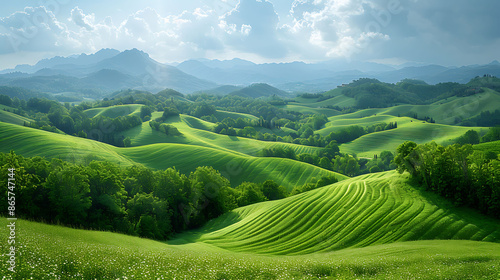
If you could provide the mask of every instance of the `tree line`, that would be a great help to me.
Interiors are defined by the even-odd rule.
[[[304,153],[296,154],[294,148],[281,146],[270,148],[264,148],[261,153],[262,156],[267,157],[272,157],[287,158],[311,164],[325,169],[343,174],[351,177],[369,173],[373,173],[395,169],[397,167],[392,162],[394,156],[392,152],[388,151],[383,151],[380,155],[376,155],[371,159],[363,158],[359,158],[355,155],[351,155],[340,152],[339,148],[336,141],[331,141],[326,147],[313,153]]]
[[[399,146],[394,161],[397,165],[397,170],[401,173],[408,171],[414,179],[425,188],[451,200],[457,205],[475,208],[493,217],[500,218],[500,161],[497,154],[493,152],[485,152],[474,150],[470,144],[462,145],[456,144],[444,147],[433,142],[427,144],[419,145],[411,141],[407,141]]]
[[[0,153],[0,166],[6,173],[8,168],[15,168],[16,196],[16,213],[19,217],[52,223],[57,223],[70,226],[118,232],[148,238],[164,240],[176,233],[201,226],[207,221],[235,208],[263,201],[281,199],[289,195],[284,187],[271,180],[260,183],[245,182],[235,188],[231,188],[228,180],[212,167],[199,167],[188,175],[182,174],[174,168],[163,170],[154,170],[138,165],[123,167],[107,161],[91,161],[88,165],[70,163],[57,159],[48,160],[41,157],[25,157],[11,153]],[[336,182],[336,178],[324,177],[297,188],[291,193],[295,194],[331,183]],[[0,180],[0,203],[1,207],[0,214],[7,215],[7,176],[2,176]]]

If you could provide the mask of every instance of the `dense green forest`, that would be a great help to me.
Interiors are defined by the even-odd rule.
[[[228,180],[212,167],[199,167],[188,175],[179,173],[174,167],[163,170],[154,170],[140,166],[122,167],[112,163],[103,161],[93,161],[86,165],[79,165],[56,159],[49,161],[41,157],[26,158],[12,153],[0,153],[0,166],[3,171],[15,167],[16,181],[16,200],[24,202],[16,205],[16,216],[29,219],[86,228],[112,231],[156,239],[164,240],[176,233],[201,226],[207,221],[235,208],[263,201],[280,199],[289,196],[285,188],[270,180],[260,183],[244,182],[235,188],[231,188]],[[335,177],[323,177],[301,186],[296,186],[289,195],[293,195],[337,182]],[[8,192],[7,177],[2,177],[0,193]],[[7,205],[7,195],[1,197],[0,205]],[[1,214],[6,215],[8,207],[1,208]]]
[[[415,180],[426,189],[433,191],[449,199],[459,206],[469,206],[494,217],[500,218],[500,160],[495,152],[486,152],[474,150],[470,144],[462,145],[457,144],[444,147],[433,142],[426,144],[418,145],[410,140],[398,146],[394,161],[397,165],[397,170],[401,173],[408,171]]]

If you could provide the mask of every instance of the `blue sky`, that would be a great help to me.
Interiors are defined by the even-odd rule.
[[[391,64],[401,64],[407,62],[450,65],[484,64],[500,58],[500,16],[500,1],[492,0],[475,1],[463,0],[312,0],[206,0],[180,1],[176,0],[108,1],[43,0],[33,1],[2,1],[0,12],[0,70],[24,63],[33,64],[43,58],[95,52],[102,48],[114,48],[120,50],[137,48],[149,53],[155,59],[162,62],[177,62],[194,58],[229,59],[236,57],[259,62],[283,62],[299,60],[309,62],[337,59],[381,62]]]

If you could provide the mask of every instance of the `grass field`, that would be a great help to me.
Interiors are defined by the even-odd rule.
[[[419,144],[435,141],[439,144],[447,144],[452,142],[452,140],[462,135],[467,131],[472,129],[481,132],[486,132],[488,128],[455,126],[432,123],[421,121],[406,117],[399,117],[383,113],[377,113],[381,109],[368,109],[349,114],[336,116],[329,118],[329,122],[325,124],[325,127],[315,132],[326,137],[329,133],[338,131],[353,125],[364,127],[375,125],[381,123],[397,122],[398,127],[395,129],[377,132],[365,135],[348,143],[342,144],[340,147],[342,152],[351,153],[355,153],[359,156],[366,157],[371,157],[375,154],[380,154],[383,150],[394,151],[401,144],[406,141],[413,141]]]
[[[240,118],[250,120],[258,120],[259,118],[255,116],[248,114],[243,113],[231,112],[221,110],[217,110],[215,114],[216,118],[220,121],[221,121],[226,118],[231,118],[236,120],[236,119]]]
[[[332,109],[307,106],[309,104],[290,103],[289,105],[279,106],[275,106],[284,110],[299,112],[305,114],[323,114],[327,116],[327,117],[334,116],[341,114],[339,111]]]
[[[495,153],[500,154],[500,141],[494,141],[492,142],[484,143],[472,146],[476,150],[484,151],[486,152],[491,151]]]
[[[500,262],[500,244],[491,242],[500,240],[500,226],[497,220],[492,220],[466,209],[457,209],[437,197],[407,185],[401,176],[391,171],[352,179],[286,199],[252,205],[234,210],[210,222],[202,229],[180,235],[166,243],[106,232],[87,231],[20,220],[16,221],[17,260],[16,279],[70,279],[74,278],[93,279],[498,279]],[[0,243],[6,245],[8,236],[7,219],[0,218]],[[0,262],[1,275],[9,276],[6,262]],[[8,254],[7,246],[1,246],[0,254]]]
[[[101,107],[89,109],[83,112],[90,118],[98,116],[103,116],[111,118],[115,118],[120,116],[135,115],[140,116],[140,108],[145,105],[139,104],[130,104],[128,105],[119,105],[108,107]]]
[[[13,113],[9,111],[4,111],[3,108],[0,108],[0,122],[4,122],[19,125],[23,125],[25,121],[27,123],[33,122],[33,120],[26,117],[21,116]],[[7,106],[3,107],[6,108]]]
[[[369,134],[363,136],[353,141],[340,146],[341,152],[355,153],[359,156],[366,157],[371,157],[375,154],[380,154],[383,150],[394,151],[401,144],[406,141],[413,141],[419,144],[434,141],[439,144],[447,144],[452,142],[452,140],[462,135],[467,131],[473,129],[477,131],[486,130],[488,128],[465,127],[437,124],[423,123],[422,121],[404,122],[400,123],[398,120],[398,128]]]
[[[462,98],[451,98],[447,100],[443,100],[429,105],[402,105],[386,108],[377,108],[360,110],[354,113],[329,117],[330,121],[346,119],[351,119],[362,118],[375,115],[379,115],[404,116],[410,112],[415,113],[420,117],[430,116],[438,123],[451,125],[455,124],[455,118],[467,119],[478,115],[482,111],[493,111],[500,108],[500,93],[486,88],[484,93]],[[312,104],[320,104],[318,103],[308,103],[299,105],[312,107]],[[323,102],[326,102],[334,99],[330,99]]]
[[[275,158],[259,158],[232,151],[192,145],[180,144],[157,144],[127,148],[119,148],[99,142],[87,139],[58,134],[0,122],[0,130],[2,134],[0,141],[0,152],[7,152],[13,150],[18,154],[25,156],[44,156],[48,158],[59,158],[73,162],[86,162],[93,159],[108,160],[124,166],[139,164],[156,169],[164,169],[175,166],[181,173],[188,173],[195,170],[199,166],[212,166],[228,178],[234,187],[244,181],[251,181],[262,182],[268,179],[272,179],[290,190],[295,186],[311,181],[313,177],[319,177],[329,175],[334,175],[340,180],[348,177],[312,165],[287,159]]]
[[[277,142],[263,141],[242,137],[229,136],[215,133],[208,131],[213,127],[213,123],[207,122],[191,116],[181,114],[179,117],[170,117],[164,122],[175,126],[183,135],[181,136],[168,136],[157,131],[152,130],[147,121],[140,126],[131,129],[123,133],[123,136],[130,137],[133,146],[141,146],[159,143],[172,143],[185,144],[213,148],[232,153],[258,156],[263,148],[284,147],[291,147],[297,154],[304,153],[313,153],[320,148],[316,147]],[[153,119],[157,116],[153,115]]]
[[[281,200],[261,203],[236,209],[209,223],[204,229],[184,235],[180,237],[188,242],[202,242],[231,251],[265,254],[294,255],[334,251],[350,247],[362,247],[408,241],[457,239],[496,242],[500,242],[500,225],[497,220],[487,218],[469,209],[457,208],[436,195],[411,187],[406,182],[405,176],[391,171],[362,176],[342,181],[335,184]]]

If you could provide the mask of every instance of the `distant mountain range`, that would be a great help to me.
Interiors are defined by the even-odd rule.
[[[147,53],[134,49],[121,52],[113,49],[103,49],[93,54],[84,54],[67,57],[58,56],[40,61],[34,65],[19,65],[12,69],[0,71],[0,85],[22,87],[38,91],[55,93],[76,91],[81,92],[91,92],[98,96],[124,89],[138,89],[156,92],[166,88],[170,88],[185,93],[202,92],[220,94],[227,94],[239,90],[248,85],[259,84],[259,90],[251,94],[261,95],[264,83],[286,92],[317,92],[326,91],[353,80],[365,77],[378,79],[383,82],[395,83],[403,79],[419,79],[431,84],[443,82],[453,82],[466,83],[475,77],[486,74],[500,76],[500,63],[496,61],[486,65],[475,65],[459,67],[447,67],[436,65],[410,66],[399,69],[379,63],[336,60],[317,63],[298,62],[257,64],[243,59],[219,60],[198,59],[185,61],[175,66],[160,63],[152,59]],[[274,92],[270,94],[262,94],[264,96],[276,94],[282,96],[284,92]],[[246,95],[242,91],[237,94]]]

